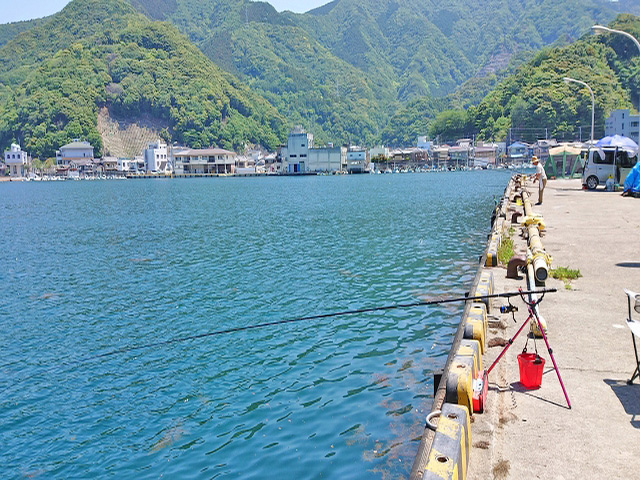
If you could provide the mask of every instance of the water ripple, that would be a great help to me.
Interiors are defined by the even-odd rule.
[[[461,295],[472,281],[484,245],[494,196],[501,194],[507,179],[500,171],[460,174],[109,182],[59,182],[3,185],[0,228],[13,247],[0,258],[0,281],[5,290],[0,299],[0,409],[0,478],[121,478],[254,478],[275,477],[382,478],[407,476],[430,402],[433,371],[443,365],[461,313],[460,304],[363,314],[263,329],[134,351],[82,363],[74,361],[127,347],[258,323],[342,310]]]

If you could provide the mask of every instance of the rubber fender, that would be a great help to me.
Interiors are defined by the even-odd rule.
[[[473,358],[474,362],[473,367],[473,374],[475,378],[481,369],[482,371],[482,359],[480,351],[480,343],[476,340],[462,339],[460,345],[456,354],[458,356],[464,356]]]
[[[480,352],[483,356],[486,347],[485,340],[486,339],[484,323],[480,320],[467,318],[464,325],[464,329],[463,338],[478,341],[480,345]]]
[[[493,273],[490,271],[482,271],[479,281],[473,296],[485,296],[493,294],[494,288]],[[487,313],[491,313],[491,304],[490,299],[487,298],[479,301],[485,304],[487,309]]]
[[[498,233],[494,232],[491,237],[489,242],[489,246],[487,251],[487,255],[485,263],[485,267],[496,267],[498,264],[498,259],[497,255],[500,236]]]
[[[469,318],[477,320],[481,320],[484,324],[485,336],[487,335],[488,327],[488,317],[485,303],[472,303],[469,309],[467,318]]]
[[[479,283],[484,284],[484,283],[488,284],[489,288],[489,294],[493,294],[494,292],[494,276],[492,271],[483,271],[481,274]]]
[[[486,296],[490,295],[490,290],[488,285],[486,284],[479,283],[475,291],[473,296],[475,297],[479,297]],[[481,302],[486,305],[488,312],[489,310],[490,299],[486,298],[485,299],[477,300],[477,301]]]
[[[446,403],[442,406],[437,428],[423,475],[423,480],[465,480],[467,473],[471,440],[470,417],[467,407]]]
[[[470,357],[454,357],[453,361],[449,369],[446,381],[446,385],[445,402],[466,406],[469,411],[472,411],[473,405],[473,376],[472,372],[473,366],[473,359]]]

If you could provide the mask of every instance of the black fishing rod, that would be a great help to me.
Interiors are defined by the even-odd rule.
[[[357,314],[434,305],[459,302],[478,301],[495,298],[508,298],[533,294],[543,294],[557,292],[554,288],[529,291],[521,291],[470,297],[468,296],[439,300],[425,301],[359,309],[301,317],[232,328],[183,337],[147,344],[130,346],[77,360],[70,364],[83,363],[94,360],[134,351],[201,339],[209,337],[274,326],[307,321],[324,319]]]
[[[316,320],[366,313],[444,304],[450,303],[486,300],[496,298],[508,298],[533,294],[541,294],[557,292],[555,288],[537,290],[509,292],[478,296],[468,296],[437,300],[398,304],[378,307],[373,307],[315,315],[282,320],[232,328],[182,337],[152,343],[129,346],[67,362],[51,367],[42,372],[33,375],[24,380],[44,373],[48,373],[59,368],[81,364],[130,352],[181,343],[216,336],[273,326]],[[16,384],[12,384],[1,391],[3,393]]]

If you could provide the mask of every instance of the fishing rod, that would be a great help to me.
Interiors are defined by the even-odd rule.
[[[555,288],[537,290],[509,292],[477,296],[468,296],[445,299],[382,306],[314,315],[231,328],[161,341],[152,343],[129,346],[63,363],[57,366],[53,366],[41,373],[33,375],[24,380],[44,373],[48,373],[59,368],[87,363],[96,360],[131,352],[201,339],[210,337],[280,325],[352,315],[366,313],[444,304],[460,302],[479,301],[497,298],[508,298],[533,294],[541,294],[558,292]],[[0,391],[1,394],[10,388],[13,384]]]
[[[555,288],[526,291],[509,292],[470,297],[468,296],[437,300],[398,304],[378,307],[373,307],[315,315],[275,321],[209,332],[152,343],[147,344],[130,346],[77,360],[71,364],[83,363],[94,360],[134,351],[190,341],[216,336],[279,325],[358,314],[435,305],[459,302],[478,301],[495,298],[508,298],[533,294],[541,294],[558,292]]]

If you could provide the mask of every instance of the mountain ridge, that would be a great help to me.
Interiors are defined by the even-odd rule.
[[[0,80],[5,86],[0,97],[0,144],[22,138],[25,147],[35,156],[53,156],[56,148],[73,138],[88,138],[100,154],[103,143],[97,128],[98,109],[107,106],[114,114],[133,117],[148,114],[165,122],[164,137],[195,147],[218,146],[238,150],[246,144],[259,144],[272,149],[286,137],[285,121],[272,106],[233,76],[217,67],[170,24],[147,19],[122,0],[73,0],[65,9],[41,25],[18,35],[0,49]]]

